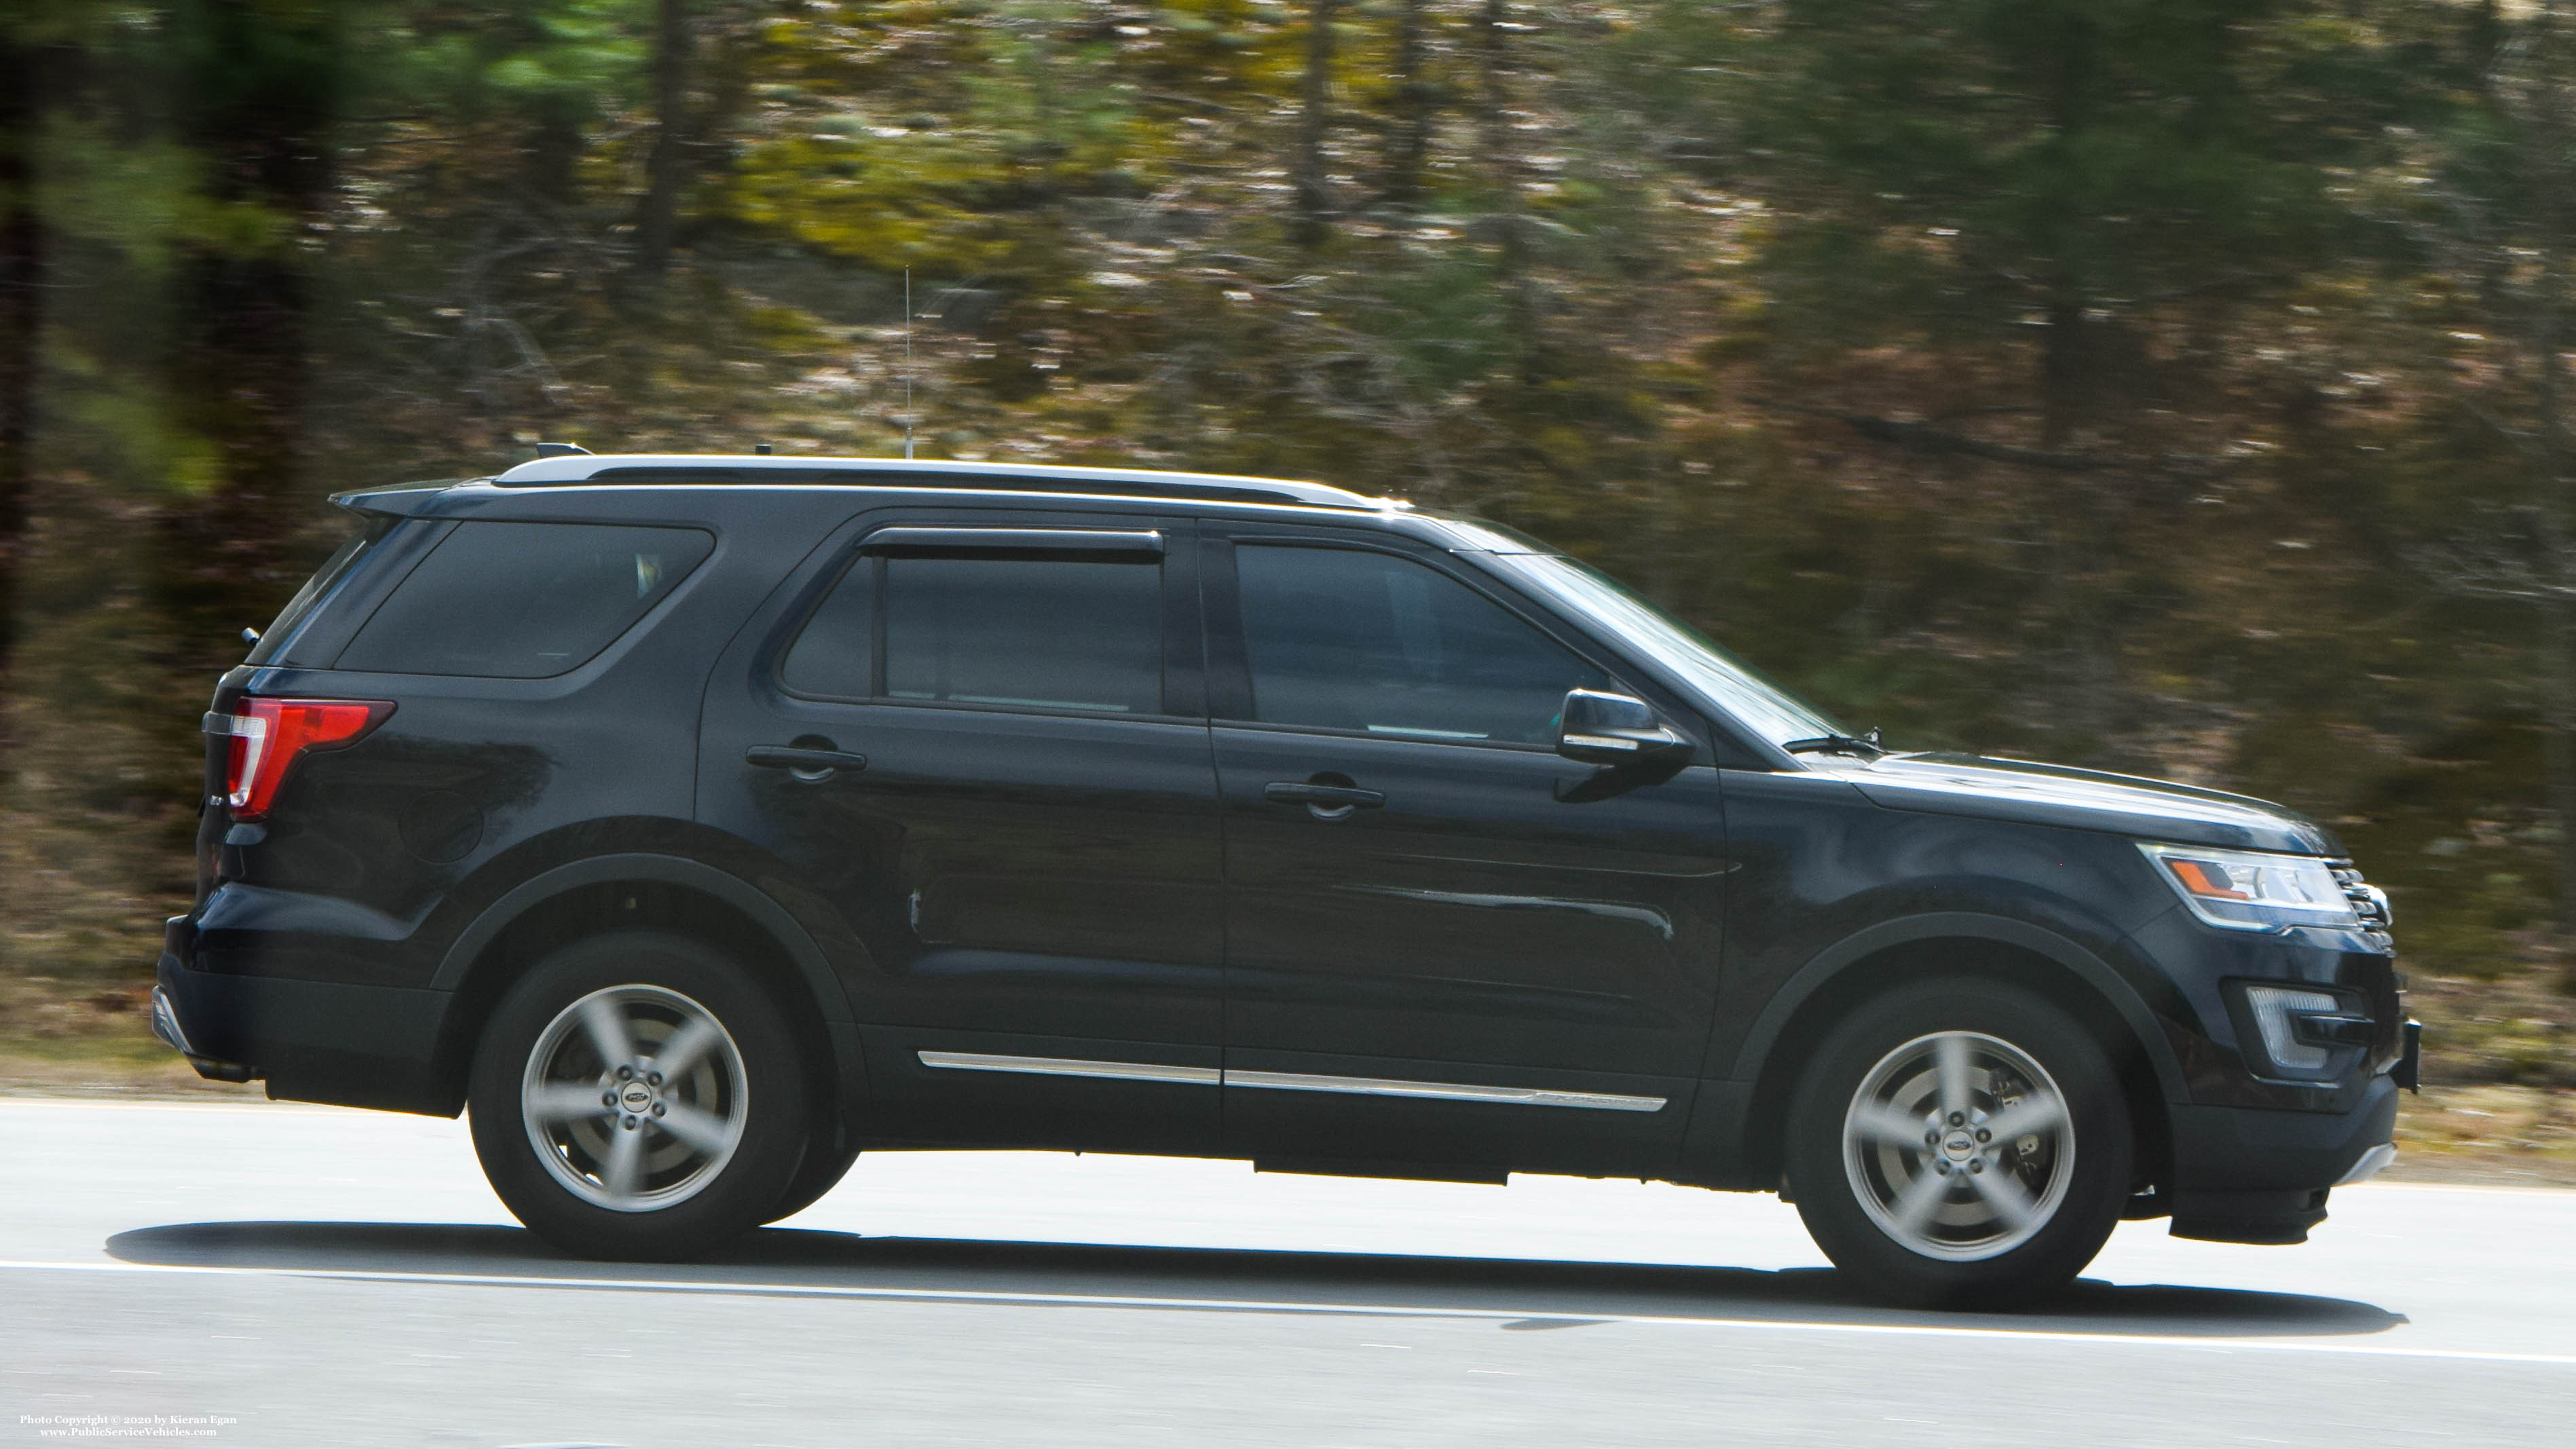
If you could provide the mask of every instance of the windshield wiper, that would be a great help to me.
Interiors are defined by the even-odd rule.
[[[1863,754],[1874,759],[1890,752],[1880,743],[1880,730],[1874,726],[1863,736],[1832,734],[1783,742],[1780,748],[1792,754],[1813,753]]]

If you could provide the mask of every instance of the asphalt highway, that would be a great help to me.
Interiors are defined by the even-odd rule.
[[[630,1267],[561,1260],[516,1228],[483,1184],[461,1123],[282,1105],[135,1105],[0,1100],[0,1443],[394,1446],[1165,1446],[1889,1446],[2564,1445],[2576,1441],[2576,1192],[2385,1185],[2342,1190],[2308,1246],[2282,1249],[2177,1242],[2157,1224],[2125,1224],[2076,1294],[2042,1314],[1953,1317],[1873,1308],[1842,1285],[1775,1199],[1630,1183],[1524,1177],[1506,1188],[1256,1175],[1244,1164],[1048,1154],[873,1154],[817,1206],[710,1264]]]

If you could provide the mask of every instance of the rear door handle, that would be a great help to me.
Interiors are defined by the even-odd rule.
[[[867,766],[867,758],[863,755],[839,750],[788,746],[761,745],[748,748],[744,759],[752,766],[787,769],[796,779],[811,782],[827,779],[838,770],[860,771]]]
[[[1382,792],[1355,787],[1299,782],[1271,782],[1264,787],[1265,798],[1273,803],[1308,805],[1319,817],[1338,818],[1357,808],[1376,808],[1384,806],[1386,797]]]

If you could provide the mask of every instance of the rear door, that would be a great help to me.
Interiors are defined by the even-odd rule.
[[[774,856],[797,882],[832,905],[866,951],[867,976],[854,987],[881,1133],[923,1139],[1175,1151],[1212,1151],[1217,1135],[1223,915],[1214,779],[1201,695],[1196,591],[1188,522],[1167,517],[1078,513],[915,510],[874,515],[851,528],[719,666],[702,727],[701,817]]]
[[[1653,1171],[1677,1145],[1714,997],[1725,844],[1714,770],[1704,763],[1641,777],[1577,764],[1553,752],[1557,713],[1569,688],[1635,690],[1576,639],[1445,553],[1378,534],[1236,526],[1208,546],[1215,750],[1225,809],[1229,984],[1226,1111],[1233,1150],[1261,1157],[1633,1173]]]

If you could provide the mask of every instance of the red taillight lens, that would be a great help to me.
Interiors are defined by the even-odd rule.
[[[227,802],[236,820],[256,820],[266,814],[290,766],[304,751],[353,743],[394,711],[391,702],[258,698],[244,698],[235,715],[210,717],[210,729],[218,720],[230,739],[227,776]]]

